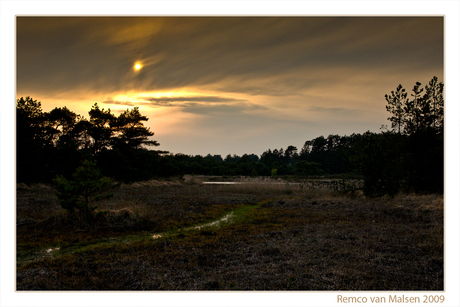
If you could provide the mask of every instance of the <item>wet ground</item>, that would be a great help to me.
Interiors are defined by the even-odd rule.
[[[92,227],[67,220],[55,203],[52,194],[41,191],[36,195],[29,189],[18,211],[33,216],[33,201],[38,199],[52,217],[47,219],[18,227],[17,290],[443,290],[443,202],[440,196],[401,195],[395,198],[366,199],[360,195],[326,193],[284,185],[276,188],[264,186],[177,184],[152,185],[144,184],[122,186],[113,199],[99,204],[100,218]],[[39,251],[39,258],[34,258],[33,251]],[[18,219],[26,220],[23,214]]]

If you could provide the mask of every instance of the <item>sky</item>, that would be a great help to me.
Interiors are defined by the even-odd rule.
[[[379,132],[382,125],[389,125],[385,97],[401,83],[409,92],[417,81],[425,85],[435,76],[444,83],[444,16],[426,17],[339,17],[286,16],[248,17],[229,16],[207,17],[52,17],[18,16],[16,20],[16,98],[29,96],[41,102],[44,111],[63,106],[87,118],[91,106],[95,103],[117,115],[138,105],[141,113],[150,119],[145,123],[155,134],[152,138],[161,144],[153,149],[193,155],[261,154],[268,149],[279,149],[294,145],[300,151],[305,141],[330,134],[347,135],[369,131]]]

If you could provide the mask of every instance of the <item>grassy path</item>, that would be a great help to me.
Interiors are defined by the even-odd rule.
[[[180,234],[203,231],[206,229],[219,228],[231,224],[237,224],[251,219],[254,214],[254,210],[261,205],[270,201],[270,200],[260,202],[255,205],[245,205],[226,213],[219,218],[207,222],[163,232],[155,233],[147,232],[131,235],[123,235],[115,237],[96,239],[89,241],[84,241],[76,243],[66,243],[59,246],[50,246],[45,248],[35,249],[17,250],[17,267],[49,257],[55,258],[67,255],[90,251],[97,249],[102,249],[125,245],[126,246],[138,242],[152,240],[152,241],[159,240],[171,239]]]

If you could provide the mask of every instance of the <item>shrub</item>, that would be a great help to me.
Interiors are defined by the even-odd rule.
[[[102,199],[106,199],[112,197],[113,195],[110,191],[114,186],[112,179],[108,177],[103,177],[97,168],[95,163],[87,160],[85,160],[72,176],[72,180],[68,180],[62,176],[58,176],[52,181],[55,183],[57,191],[56,194],[62,207],[72,213],[77,209],[88,217],[91,216],[96,207],[89,205],[92,203]]]

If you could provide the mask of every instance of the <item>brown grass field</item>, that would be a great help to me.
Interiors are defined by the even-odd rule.
[[[281,181],[255,182],[233,185],[202,185],[203,178],[192,178],[184,180],[153,181],[122,185],[114,191],[114,197],[98,203],[94,220],[89,222],[68,214],[62,210],[52,187],[44,185],[27,186],[21,183],[17,187],[17,282],[17,290],[256,290],[329,290],[444,290],[443,197],[439,195],[399,195],[395,197],[367,198],[359,192],[335,192],[327,188],[313,188],[311,184],[291,184]]]

